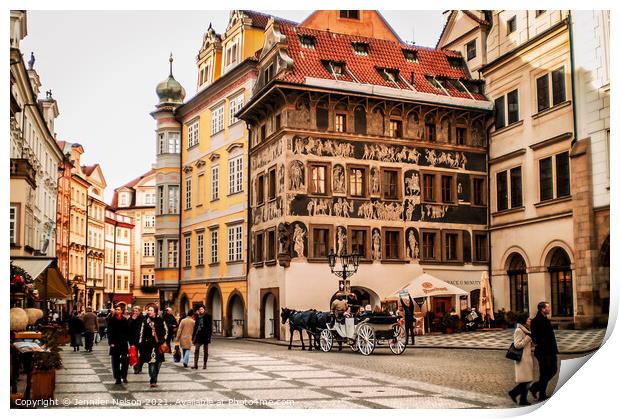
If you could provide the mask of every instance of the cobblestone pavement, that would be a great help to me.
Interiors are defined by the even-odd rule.
[[[172,362],[169,354],[160,372],[158,388],[149,389],[147,372],[135,376],[130,370],[128,385],[115,385],[111,373],[106,341],[101,342],[92,353],[73,352],[67,346],[62,353],[64,368],[57,372],[56,396],[61,406],[76,407],[179,408],[213,407],[230,408],[493,408],[514,406],[505,394],[513,385],[514,368],[511,362],[505,359],[503,351],[486,351],[463,349],[408,348],[404,354],[395,357],[388,349],[378,348],[373,355],[366,357],[346,349],[329,353],[303,351],[296,349],[289,351],[284,347],[243,340],[215,339],[210,347],[208,370],[193,370]],[[265,403],[266,399],[278,401]]]

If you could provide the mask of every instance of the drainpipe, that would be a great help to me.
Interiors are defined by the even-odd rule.
[[[571,142],[571,146],[575,144],[577,140],[578,132],[577,115],[576,94],[575,71],[574,46],[574,39],[572,18],[572,14],[569,9],[568,16],[569,44],[570,52],[571,85],[572,104],[573,126],[573,138]]]
[[[491,138],[490,134],[493,123],[487,129],[487,141],[486,152],[487,180],[487,221],[488,243],[488,271],[489,283],[492,292],[493,287],[492,274],[492,245],[490,225],[491,221],[491,190],[490,153],[490,146]],[[493,291],[490,295],[494,296]],[[493,121],[496,119],[493,117]],[[492,305],[495,307],[495,304]]]
[[[247,136],[247,151],[248,155],[247,159],[247,173],[246,177],[247,187],[247,208],[246,247],[246,300],[248,299],[248,286],[247,281],[249,274],[250,267],[251,243],[251,229],[252,225],[251,210],[251,195],[252,191],[251,182],[251,167],[250,163],[251,145],[251,125],[246,122]],[[246,301],[246,309],[248,304],[248,301]]]

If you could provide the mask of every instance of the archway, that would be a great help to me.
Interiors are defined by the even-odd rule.
[[[186,313],[188,312],[190,308],[189,305],[189,301],[186,295],[183,295],[181,299],[180,300],[179,312],[182,313]]]
[[[239,294],[235,292],[229,298],[227,306],[227,325],[226,336],[241,337],[244,337],[245,324],[244,303],[242,298]]]
[[[211,313],[213,322],[213,333],[218,334],[222,334],[223,329],[222,320],[222,300],[220,290],[216,287],[212,287],[208,294],[207,299],[207,310]]]
[[[529,312],[529,302],[528,279],[525,260],[523,258],[519,253],[513,253],[508,260],[509,262],[507,272],[509,280],[511,309],[514,312]]]
[[[573,297],[572,274],[570,258],[564,249],[557,247],[551,250],[551,256],[549,261],[548,270],[550,276],[551,292],[551,307],[553,316],[566,317],[573,316]]]
[[[274,338],[279,339],[279,333],[280,329],[279,324],[279,311],[277,297],[272,292],[268,292],[263,297],[261,303],[261,308],[260,312],[261,316],[261,338]]]
[[[602,244],[599,257],[598,275],[599,283],[599,302],[601,309],[601,313],[608,315],[609,313],[609,306],[610,300],[609,296],[610,284],[610,236],[608,235]]]

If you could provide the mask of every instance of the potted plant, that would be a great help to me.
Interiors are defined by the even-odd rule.
[[[32,392],[32,400],[51,399],[54,397],[55,385],[55,370],[62,367],[62,361],[60,355],[60,349],[58,343],[58,339],[61,332],[59,328],[55,328],[44,332],[43,339],[46,343],[46,347],[47,351],[43,352],[38,352],[33,355]]]

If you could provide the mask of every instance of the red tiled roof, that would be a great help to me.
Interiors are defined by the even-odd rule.
[[[478,17],[472,12],[468,10],[463,10],[464,13],[471,18],[481,25],[486,26],[491,26],[491,23],[485,19],[481,19]]]
[[[297,23],[292,21],[280,18],[279,17],[250,10],[239,10],[252,19],[252,26],[261,29],[265,29],[270,18],[274,17],[273,18],[279,22],[283,22],[294,25],[297,25]]]
[[[150,169],[149,171],[136,178],[121,186],[114,189],[114,192],[112,200],[110,207],[114,208],[115,210],[118,206],[118,190],[124,188],[133,188],[139,181],[148,176],[155,173],[155,169]],[[134,194],[134,198],[135,200],[135,196]]]
[[[323,60],[344,62],[347,70],[344,75],[338,76],[338,80],[373,85],[411,90],[411,73],[413,73],[413,86],[417,91],[447,97],[443,90],[435,87],[425,78],[426,75],[446,78],[471,80],[464,62],[462,68],[456,68],[450,65],[447,58],[462,58],[461,53],[402,44],[383,40],[310,29],[284,23],[279,26],[288,41],[288,54],[293,60],[293,69],[279,73],[277,79],[304,85],[307,77],[331,80],[336,80],[323,64]],[[401,76],[397,84],[385,80],[376,68],[398,69]],[[352,42],[363,42],[368,44],[369,55],[356,55],[352,47]],[[316,37],[315,48],[305,48],[301,46],[299,35],[307,35]],[[460,92],[451,86],[445,87],[451,97],[472,99],[466,92]],[[403,48],[417,52],[417,62],[408,62],[403,53]],[[482,94],[472,94],[477,100],[487,100]]]

